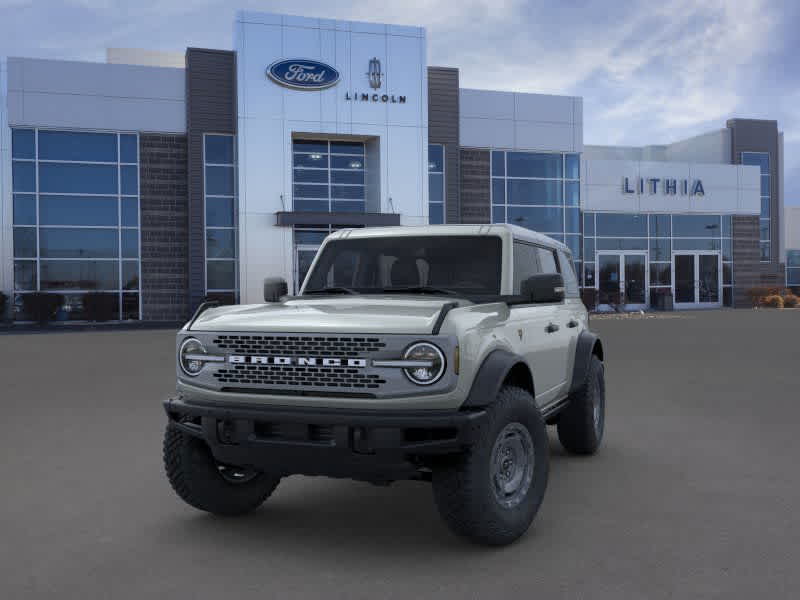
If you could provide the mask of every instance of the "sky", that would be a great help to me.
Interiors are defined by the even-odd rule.
[[[234,12],[241,9],[423,26],[428,30],[428,65],[459,67],[461,87],[583,96],[584,102],[584,140],[585,144],[622,145],[664,144],[724,126],[729,117],[776,119],[785,136],[785,203],[800,206],[800,39],[796,26],[800,19],[800,2],[789,0],[687,0],[631,1],[417,0],[372,1],[316,0],[233,0],[139,0],[132,2],[101,0],[48,1],[0,0],[0,55],[103,61],[106,47],[131,47],[182,52],[187,46],[231,49]]]

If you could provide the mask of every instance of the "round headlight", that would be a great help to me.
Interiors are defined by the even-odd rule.
[[[200,341],[194,338],[188,338],[180,345],[179,358],[179,363],[183,372],[190,376],[197,376],[202,369],[205,363],[201,356],[206,354],[206,350]]]
[[[407,361],[412,361],[419,364],[412,366],[408,366],[403,369],[407,377],[414,383],[420,385],[429,385],[439,380],[443,374],[445,369],[445,359],[443,354],[440,349],[431,343],[423,342],[419,342],[410,346],[405,352],[403,358]]]

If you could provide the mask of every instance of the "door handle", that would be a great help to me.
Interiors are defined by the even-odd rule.
[[[560,329],[558,325],[554,323],[550,322],[544,330],[548,333],[553,333],[559,330]]]
[[[569,328],[573,328],[577,327],[579,323],[576,320],[572,319],[567,323],[567,327]]]

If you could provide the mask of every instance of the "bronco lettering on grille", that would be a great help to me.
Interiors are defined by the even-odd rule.
[[[342,358],[328,357],[324,358],[310,357],[259,356],[233,355],[228,355],[228,362],[234,364],[253,364],[287,366],[312,366],[335,367],[346,367],[365,368],[367,365],[367,360],[358,358]]]

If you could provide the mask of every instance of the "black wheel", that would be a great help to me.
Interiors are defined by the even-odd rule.
[[[603,438],[605,417],[605,393],[604,366],[597,356],[592,355],[586,380],[579,390],[572,395],[566,408],[560,413],[557,425],[557,430],[559,439],[564,448],[571,453],[588,455],[593,454],[598,450]]]
[[[511,543],[527,531],[542,502],[547,484],[549,465],[548,439],[545,424],[532,396],[521,388],[506,386],[501,389],[495,402],[487,408],[488,419],[478,432],[476,442],[463,454],[436,465],[433,471],[433,487],[436,504],[444,520],[453,531],[474,541],[489,545],[503,545]]]
[[[167,476],[175,492],[187,503],[197,509],[220,515],[231,516],[246,514],[258,508],[276,488],[280,480],[279,476],[268,474],[251,469],[219,464],[215,460],[210,450],[204,441],[184,433],[172,425],[168,425],[165,434],[163,452],[164,463]]]

